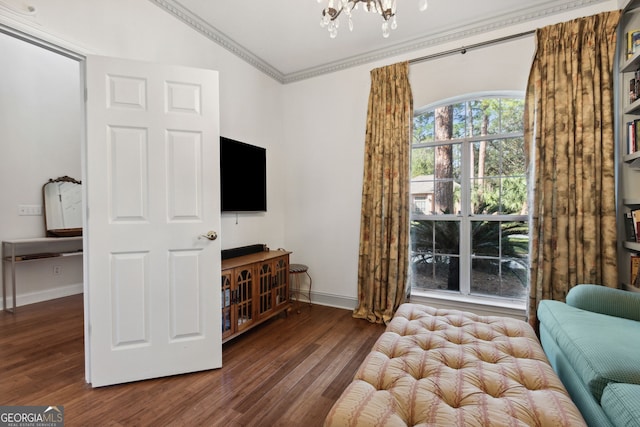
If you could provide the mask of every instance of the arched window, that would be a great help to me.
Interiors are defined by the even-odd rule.
[[[433,291],[450,292],[463,295],[502,298],[525,302],[528,294],[528,223],[527,182],[523,134],[524,101],[522,95],[506,94],[485,94],[448,101],[417,111],[414,117],[411,170],[411,279],[412,294]]]

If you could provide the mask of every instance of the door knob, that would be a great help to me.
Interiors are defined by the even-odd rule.
[[[201,237],[204,237],[212,241],[217,239],[217,233],[214,231],[210,231],[205,234],[201,235]]]

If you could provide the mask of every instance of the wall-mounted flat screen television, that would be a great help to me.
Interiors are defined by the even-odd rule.
[[[263,212],[267,210],[266,161],[266,149],[221,136],[220,141],[220,168],[221,190],[221,212]]]

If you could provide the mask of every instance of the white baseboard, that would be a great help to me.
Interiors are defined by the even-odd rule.
[[[64,297],[83,293],[83,283],[79,283],[61,287],[35,292],[24,294],[18,294],[16,298],[16,304],[18,307],[26,305]],[[7,301],[7,306],[10,308],[13,302],[11,296],[8,296]]]
[[[357,299],[355,298],[342,296],[338,295],[315,292],[311,291],[311,300],[313,304],[321,305],[350,310],[353,310],[357,305]],[[301,300],[303,302],[307,300],[303,297]]]

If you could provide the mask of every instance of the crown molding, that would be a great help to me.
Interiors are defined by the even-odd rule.
[[[489,20],[484,20],[468,24],[455,30],[435,33],[419,38],[392,45],[387,48],[373,51],[314,67],[287,74],[283,73],[228,37],[184,7],[177,3],[178,0],[149,0],[213,41],[261,71],[283,84],[291,83],[350,68],[364,64],[455,41],[460,40],[554,15],[608,1],[609,0],[551,0],[542,4],[532,6],[516,13],[499,15]]]

